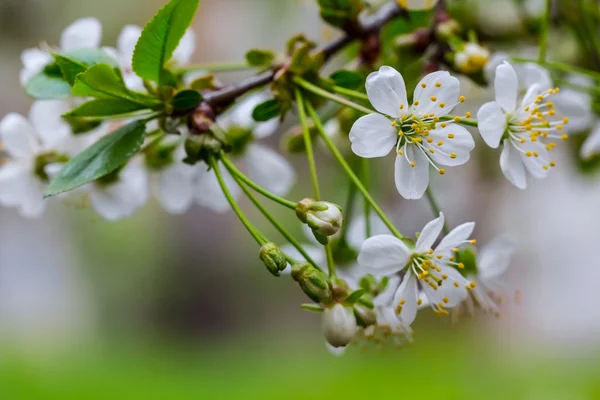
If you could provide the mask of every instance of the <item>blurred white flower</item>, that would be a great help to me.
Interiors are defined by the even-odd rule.
[[[555,118],[555,112],[553,103],[549,101],[544,102],[547,97],[558,92],[558,88],[543,90],[538,83],[533,84],[518,104],[519,90],[518,77],[513,67],[509,63],[505,62],[497,67],[494,86],[496,101],[486,103],[480,109],[477,114],[479,130],[484,141],[492,148],[497,148],[502,141],[503,148],[500,160],[500,165],[503,173],[510,182],[521,189],[525,189],[527,185],[526,170],[533,177],[537,179],[546,177],[550,167],[556,164],[550,160],[549,151],[555,147],[555,143],[544,143],[544,139],[549,138],[566,140],[568,136],[563,133],[557,133],[563,130],[569,118],[559,119]]]
[[[245,98],[229,112],[218,118],[217,122],[222,129],[227,130],[238,128],[250,131],[252,135],[247,146],[242,152],[241,156],[246,166],[250,178],[259,185],[278,195],[287,195],[295,183],[296,179],[295,171],[287,160],[277,152],[265,146],[260,145],[255,142],[256,139],[263,139],[274,134],[279,125],[279,120],[275,118],[265,122],[258,123],[252,119],[253,110],[259,104],[271,98],[266,92],[257,92]]]
[[[490,54],[488,49],[476,43],[466,43],[462,50],[456,52],[454,62],[456,69],[465,74],[470,74],[479,71],[487,65]]]
[[[458,250],[458,246],[473,242],[468,239],[474,228],[474,222],[466,223],[457,227],[444,237],[434,250],[431,247],[439,235],[444,225],[444,217],[441,212],[438,218],[428,223],[423,229],[418,238],[414,249],[410,249],[402,240],[390,235],[379,235],[367,239],[363,245],[358,258],[358,262],[364,271],[375,276],[392,276],[404,271],[402,281],[395,293],[392,304],[398,317],[406,327],[412,324],[416,316],[417,308],[420,304],[419,299],[419,287],[423,290],[428,302],[437,314],[447,314],[446,308],[451,308],[459,304],[467,295],[467,291],[475,286],[475,282],[470,282],[459,273],[454,267],[460,265],[454,261],[453,252]]]
[[[68,110],[68,104],[61,101],[39,101],[32,104],[28,119],[19,114],[11,113],[5,116],[0,123],[0,136],[6,152],[10,157],[6,163],[0,167],[0,202],[3,206],[16,207],[22,216],[30,218],[39,217],[45,209],[43,194],[48,182],[48,172],[46,168],[54,163],[66,161],[64,152],[70,135],[70,127],[60,116]]]
[[[414,101],[412,105],[408,105],[405,83],[402,74],[390,67],[384,66],[369,75],[366,82],[367,94],[372,105],[379,113],[369,114],[358,119],[351,129],[350,136],[353,152],[360,157],[370,158],[386,156],[395,146],[397,154],[395,166],[395,181],[397,189],[402,196],[408,199],[418,199],[422,197],[429,183],[429,164],[443,175],[445,170],[436,165],[455,166],[466,163],[474,146],[473,138],[466,129],[452,122],[440,122],[439,118],[448,114],[460,102],[464,101],[464,97],[459,96],[460,82],[445,71],[440,71],[427,75],[417,86],[414,92]]]
[[[96,18],[90,17],[77,20],[63,30],[60,41],[59,52],[69,51],[87,48],[99,48],[102,35],[102,25]],[[20,81],[23,86],[35,75],[42,71],[46,65],[52,61],[52,56],[46,51],[36,48],[23,50],[21,57],[23,67],[20,72]]]
[[[231,209],[230,205],[222,190],[214,171],[208,169],[207,165],[203,163],[199,163],[194,166],[195,170],[193,196],[196,202],[202,206],[206,207],[215,212],[220,213],[224,213]],[[238,198],[242,194],[241,190],[234,179],[223,165],[221,165],[221,170],[225,183],[233,198]]]

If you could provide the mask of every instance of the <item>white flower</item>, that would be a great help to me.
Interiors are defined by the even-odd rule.
[[[102,37],[102,24],[95,18],[91,17],[77,20],[62,31],[58,52],[71,51],[86,48],[98,48]],[[35,48],[22,51],[21,58],[23,66],[20,72],[20,81],[23,86],[35,75],[42,71],[46,65],[52,61],[52,57],[48,52]]]
[[[435,250],[431,248],[443,228],[444,216],[440,213],[439,217],[426,225],[420,234],[414,248],[410,249],[402,240],[390,235],[379,235],[367,239],[363,245],[358,258],[358,262],[365,271],[376,276],[391,276],[403,272],[402,282],[396,290],[392,304],[399,319],[403,322],[404,326],[408,326],[414,321],[419,303],[419,286],[422,289],[431,307],[439,314],[447,314],[447,309],[458,305],[467,295],[467,291],[476,284],[464,278],[454,267],[460,265],[454,261],[453,252],[457,251],[459,246],[466,243],[474,243],[468,239],[474,228],[474,223],[466,223],[455,228],[436,246]]]
[[[206,207],[215,212],[220,213],[227,212],[231,208],[229,203],[222,190],[214,171],[208,169],[205,163],[199,163],[195,165],[195,179],[193,196],[196,202],[202,206]],[[220,164],[223,179],[233,198],[238,198],[242,194],[241,190],[232,176],[228,172],[224,166]]]
[[[397,154],[395,168],[395,183],[400,194],[407,199],[418,199],[422,197],[429,183],[429,164],[442,174],[446,171],[438,165],[455,166],[466,163],[474,146],[474,142],[469,132],[464,128],[452,122],[440,122],[440,118],[448,114],[458,102],[464,101],[464,97],[459,96],[460,82],[445,71],[440,71],[427,75],[417,86],[414,92],[414,103],[408,106],[405,84],[402,75],[391,67],[383,66],[380,70],[369,75],[366,82],[367,93],[370,101],[375,109],[380,112],[361,117],[353,126],[350,133],[353,152],[359,156],[369,158],[386,156],[395,146]]]
[[[530,87],[519,104],[518,97],[519,88],[517,75],[513,67],[509,63],[505,62],[497,68],[495,79],[495,89],[496,101],[490,102],[483,105],[478,112],[478,125],[482,138],[491,148],[497,148],[502,141],[503,148],[500,160],[500,166],[506,178],[518,188],[523,189],[527,187],[526,170],[533,177],[537,179],[547,177],[548,169],[556,164],[550,159],[549,151],[557,145],[553,142],[545,143],[544,139],[567,139],[567,134],[556,133],[564,129],[564,125],[568,122],[568,118],[561,119],[554,119],[555,113],[553,102],[544,100],[549,96],[558,92],[558,89],[540,90],[540,85],[536,83]]]
[[[409,10],[424,10],[433,8],[438,2],[438,0],[397,0],[398,4],[403,8]]]
[[[10,158],[6,163],[0,167],[0,204],[9,207],[16,207],[22,216],[32,218],[40,216],[45,208],[43,194],[48,182],[48,172],[45,168],[56,162],[65,162],[63,150],[70,133],[70,127],[59,117],[69,110],[68,105],[61,101],[39,101],[32,104],[28,119],[16,113],[10,113],[3,118],[0,124],[0,136],[6,152]]]
[[[344,347],[350,343],[356,334],[358,329],[355,317],[352,308],[343,306],[342,304],[335,304],[333,307],[325,309],[323,314],[323,332],[327,342],[332,346],[336,348],[340,347]]]
[[[477,275],[467,277],[478,284],[470,292],[471,296],[484,311],[489,311],[495,314],[499,314],[499,304],[502,300],[502,296],[507,290],[507,285],[503,282],[503,277],[509,265],[510,261],[515,249],[515,243],[507,237],[502,236],[495,239],[482,248],[478,257],[478,261],[477,265],[478,271]]]
[[[465,74],[470,74],[479,71],[487,65],[490,55],[489,50],[476,43],[467,43],[462,50],[456,52],[454,62],[456,69]]]
[[[148,180],[148,176],[145,168],[141,165],[138,159],[134,159],[127,164],[118,174],[114,181],[105,182],[101,179],[90,184],[85,187],[88,190],[91,203],[96,212],[104,218],[110,221],[114,221],[131,216],[134,212],[145,204],[149,197]]]
[[[134,73],[132,67],[132,60],[135,47],[142,32],[142,28],[135,25],[126,25],[123,29],[118,38],[116,48],[105,47],[104,50],[117,61],[121,68],[123,78],[127,87],[132,90],[144,90],[143,80]],[[173,61],[178,65],[183,65],[188,64],[195,50],[195,36],[192,30],[188,29],[173,54]]]
[[[247,146],[240,151],[250,178],[259,185],[278,195],[287,195],[296,181],[295,172],[291,165],[283,156],[267,147],[255,143],[255,139],[263,139],[274,134],[279,125],[279,119],[274,119],[260,123],[255,122],[252,117],[252,112],[257,105],[269,99],[269,95],[264,92],[259,92],[245,98],[229,112],[218,119],[218,123],[225,131],[239,128],[249,131],[244,133],[252,136],[241,140]]]

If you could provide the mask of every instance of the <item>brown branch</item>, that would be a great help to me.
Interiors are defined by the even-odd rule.
[[[366,18],[359,24],[352,29],[347,30],[344,35],[314,50],[317,52],[322,52],[325,57],[325,61],[329,59],[355,40],[360,40],[365,39],[376,33],[386,24],[390,21],[402,15],[407,15],[405,10],[400,7],[396,1],[391,1],[381,7],[372,15]],[[225,107],[250,90],[263,86],[271,82],[278,70],[274,69],[262,73],[237,83],[212,92],[204,94],[204,102],[214,109]]]

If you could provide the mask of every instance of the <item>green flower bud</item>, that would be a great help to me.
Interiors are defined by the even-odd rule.
[[[308,263],[294,265],[292,269],[292,276],[294,280],[298,282],[301,288],[307,296],[316,302],[324,304],[331,302],[332,296],[332,292],[331,285],[327,276],[322,272],[318,270]]]
[[[349,344],[355,336],[357,332],[357,323],[352,308],[343,306],[342,304],[335,304],[333,307],[325,309],[323,317],[323,332],[326,339],[329,344],[334,347],[343,347]]]
[[[284,254],[281,250],[276,244],[270,242],[263,245],[260,250],[259,256],[269,271],[275,276],[280,276],[280,271],[283,271],[287,266],[287,261]]]
[[[342,226],[343,218],[342,212],[339,206],[332,203],[321,201],[316,202],[311,199],[305,199],[297,203],[296,212],[299,219],[310,227],[313,231],[321,236],[331,236],[337,233]]]
[[[186,140],[184,146],[187,156],[184,160],[184,162],[192,165],[200,161],[207,160],[209,156],[218,154],[222,147],[222,143],[212,135],[209,133],[193,136],[192,136]]]

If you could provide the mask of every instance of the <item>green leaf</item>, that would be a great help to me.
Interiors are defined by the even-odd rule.
[[[79,106],[67,113],[63,115],[63,117],[70,118],[104,118],[114,116],[120,116],[142,110],[147,108],[147,107],[138,103],[116,98],[112,99],[104,99],[100,98],[91,100]]]
[[[355,89],[359,88],[363,86],[363,77],[358,73],[353,71],[345,70],[340,70],[333,73],[330,77],[333,81],[335,85],[343,88],[350,89]]]
[[[149,108],[155,108],[161,104],[158,99],[139,93],[131,91],[127,88],[122,80],[112,67],[106,64],[96,64],[77,76],[74,84],[72,90],[73,95],[94,97],[102,99],[120,99],[139,104]]]
[[[98,64],[107,64],[114,68],[119,68],[117,62],[100,49],[81,49],[59,54],[53,54],[54,58],[65,80],[69,82],[72,86],[78,74],[83,72],[93,65]]]
[[[133,70],[142,78],[150,81],[159,82],[163,81],[162,73],[164,65],[171,59],[173,53],[190,25],[200,1],[201,0],[172,0],[159,11],[145,27],[136,45],[133,56]]]
[[[142,145],[146,135],[145,122],[141,121],[134,121],[107,135],[66,163],[58,175],[50,184],[45,193],[45,197],[53,196],[79,187],[107,175],[121,167],[138,152]]]
[[[300,306],[303,310],[314,312],[323,312],[324,310],[322,307],[317,304],[307,303],[305,303]]]
[[[365,290],[361,289],[358,289],[350,294],[344,301],[344,303],[348,305],[352,305],[359,301],[360,298],[365,294]]]
[[[71,97],[71,86],[61,77],[47,74],[46,72],[42,71],[30,79],[25,86],[25,90],[28,95],[36,99],[44,100],[57,99],[65,99]]]
[[[175,110],[179,111],[183,111],[192,110],[200,105],[202,101],[202,95],[198,92],[194,90],[182,90],[181,92],[177,93],[171,102],[171,104]]]
[[[256,106],[252,114],[253,119],[258,122],[262,122],[267,121],[280,115],[281,113],[281,107],[279,101],[275,99],[270,99]]]
[[[247,62],[251,66],[270,66],[275,58],[275,53],[269,50],[256,49],[252,49],[246,53],[245,57]]]

